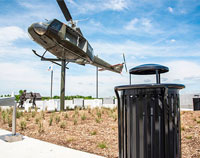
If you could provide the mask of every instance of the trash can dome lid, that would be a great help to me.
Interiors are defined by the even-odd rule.
[[[157,64],[143,64],[145,65],[140,65],[133,68],[129,70],[130,75],[131,74],[140,75],[147,75],[156,74],[156,70],[158,70],[158,73],[165,73],[169,71],[169,68],[165,66]]]

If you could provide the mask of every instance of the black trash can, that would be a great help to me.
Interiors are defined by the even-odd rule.
[[[131,69],[130,72],[132,74],[157,74],[156,81],[157,79],[157,84],[140,84],[119,86],[115,87],[115,91],[118,99],[118,112],[119,146],[119,158],[181,158],[181,142],[180,119],[179,90],[180,89],[184,88],[184,85],[178,84],[160,84],[160,73],[168,72],[167,70],[162,72],[160,68],[161,65],[152,65],[142,65],[140,70],[140,67],[135,67],[138,69]],[[121,94],[118,93],[120,90]]]
[[[194,111],[199,111],[200,109],[200,98],[193,98],[193,107]]]

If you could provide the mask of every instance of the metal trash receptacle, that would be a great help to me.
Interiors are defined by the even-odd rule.
[[[200,98],[193,98],[193,107],[194,111],[199,111],[200,109]]]
[[[180,89],[184,88],[184,85],[178,84],[160,84],[160,75],[159,66],[153,68],[148,65],[146,65],[145,73],[143,72],[144,65],[141,70],[138,66],[137,68],[137,72],[140,71],[140,74],[148,74],[148,73],[152,74],[154,69],[155,74],[157,74],[156,78],[157,82],[156,84],[140,84],[120,86],[115,87],[115,91],[118,99],[118,112],[119,146],[119,158],[181,158],[181,142],[180,119],[179,90]],[[119,95],[118,91],[121,91],[121,94]],[[135,72],[130,70],[130,73]],[[148,70],[148,66],[151,72]]]

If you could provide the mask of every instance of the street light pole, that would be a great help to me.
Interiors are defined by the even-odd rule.
[[[50,91],[51,98],[52,100],[52,95],[53,83],[53,69],[51,72],[51,93]]]
[[[96,97],[98,100],[98,67],[96,67]]]

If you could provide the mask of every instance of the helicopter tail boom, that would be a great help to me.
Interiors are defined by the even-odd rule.
[[[123,63],[121,64],[111,65],[111,68],[109,69],[105,69],[103,68],[98,70],[101,71],[109,70],[117,73],[121,73],[123,68]]]

